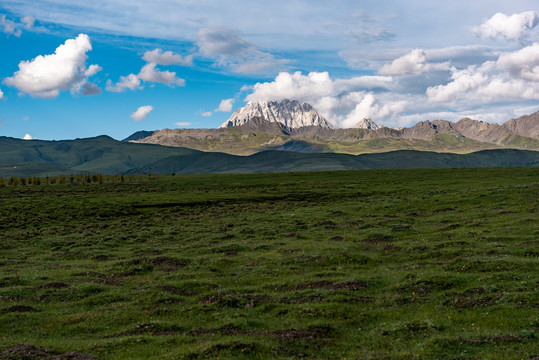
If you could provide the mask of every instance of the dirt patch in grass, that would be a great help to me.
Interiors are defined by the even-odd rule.
[[[194,296],[200,294],[199,292],[195,291],[187,290],[183,289],[170,285],[162,285],[155,288],[162,290],[163,290],[169,293],[176,294],[183,296]]]
[[[5,360],[11,359],[37,360],[93,360],[98,358],[91,355],[79,352],[71,352],[60,354],[52,350],[44,348],[40,348],[26,344],[20,344],[6,350],[0,354],[0,359]]]
[[[336,283],[329,281],[322,281],[312,282],[299,284],[293,287],[287,289],[294,290],[315,289],[319,288],[329,290],[357,290],[364,289],[368,286],[366,283],[359,281],[351,281],[340,283]]]
[[[246,330],[231,326],[226,326],[219,328],[201,328],[187,332],[187,336],[213,335],[217,334],[222,335],[243,335],[266,336],[273,336],[282,341],[305,340],[315,340],[329,337],[333,330],[329,327],[316,327],[305,329],[291,329],[269,330],[262,331],[260,330]]]
[[[459,338],[458,341],[463,343],[472,344],[490,344],[504,342],[522,342],[524,339],[521,337],[508,334],[506,335],[497,336],[481,338],[477,339],[473,339]]]
[[[406,215],[406,216],[410,217],[414,217],[419,216],[421,215],[416,212],[412,212],[407,214]]]
[[[179,268],[180,267],[184,267],[189,264],[189,260],[183,260],[175,258],[173,258],[165,256],[159,256],[161,257],[157,257],[150,260],[150,263],[155,266],[161,266],[166,265],[166,266]]]
[[[42,348],[38,348],[34,346],[26,344],[18,344],[0,353],[0,359],[41,359],[49,357],[55,354],[55,352],[49,349]]]
[[[278,251],[281,251],[279,252],[286,253],[299,253],[303,251],[304,250],[298,249],[283,249]]]
[[[327,228],[333,228],[337,226],[338,225],[334,222],[332,221],[324,221],[317,223],[316,226],[323,226]]]
[[[432,211],[432,213],[436,214],[446,212],[454,211],[456,209],[448,207],[450,208],[437,209]]]
[[[30,306],[22,305],[14,305],[16,306],[12,306],[3,310],[2,309],[2,313],[13,313],[32,312],[38,312],[39,310]]]
[[[37,286],[33,288],[34,290],[49,289],[56,289],[65,288],[69,286],[67,284],[59,282],[52,282],[50,283],[49,283]]]
[[[496,295],[488,294],[487,291],[482,288],[474,288],[468,290],[463,293],[457,295],[445,301],[444,305],[452,305],[458,308],[464,308],[487,307],[496,305],[502,296],[500,295]]]
[[[341,236],[335,236],[331,238],[330,237],[329,241],[342,241],[345,239]]]
[[[282,304],[301,304],[310,303],[321,302],[326,298],[322,295],[317,294],[313,294],[313,295],[305,297],[291,298],[284,298],[280,300],[281,305]]]
[[[164,325],[153,323],[142,323],[137,325],[134,329],[108,336],[106,337],[109,338],[123,336],[144,335],[142,334],[155,335],[162,335],[160,336],[169,335],[176,335],[184,331],[180,327],[173,325],[166,326]]]

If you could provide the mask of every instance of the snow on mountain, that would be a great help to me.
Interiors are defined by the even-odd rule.
[[[332,126],[321,116],[314,109],[311,105],[305,102],[301,103],[296,100],[288,100],[286,99],[279,102],[275,101],[265,102],[250,102],[244,107],[233,113],[231,117],[220,126],[222,128],[233,126],[240,126],[250,121],[252,118],[261,117],[270,122],[277,122],[293,129],[309,126],[314,126],[320,128],[332,129]]]
[[[368,129],[373,130],[375,131],[379,129],[384,126],[380,126],[373,122],[372,120],[364,118],[365,119],[360,120],[356,125],[355,128],[364,129]]]

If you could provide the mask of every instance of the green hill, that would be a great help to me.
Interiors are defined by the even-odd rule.
[[[264,151],[248,156],[239,156],[216,152],[203,152],[192,149],[117,141],[107,136],[61,141],[28,141],[4,137],[0,137],[0,176],[39,176],[75,173],[131,174],[144,173],[183,173],[187,174],[206,173],[247,173],[338,170],[392,168],[492,167],[497,166],[539,166],[539,152],[507,149],[489,150],[466,154],[457,154],[410,150],[403,150],[357,155],[335,153],[282,151],[274,150]],[[310,149],[308,144],[298,141],[285,149],[304,151]],[[373,141],[385,141],[385,139],[373,139]]]

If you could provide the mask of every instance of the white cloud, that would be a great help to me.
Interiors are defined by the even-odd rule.
[[[452,75],[451,77],[452,81],[445,85],[439,85],[427,88],[426,93],[430,102],[446,102],[455,99],[460,96],[465,96],[466,92],[479,86],[487,82],[488,78],[482,71],[478,71],[477,66],[471,66],[463,70],[457,70],[456,68],[452,68]]]
[[[539,100],[539,44],[534,44],[513,52],[502,53],[496,61],[487,61],[480,65],[466,67],[468,68],[460,70],[452,67],[452,74],[450,83],[428,87],[426,93],[429,101],[436,103],[450,103],[454,105],[477,105],[485,104],[491,106],[496,103],[532,100]]]
[[[40,55],[31,61],[21,61],[19,64],[19,70],[11,77],[4,79],[5,83],[33,96],[44,98],[55,98],[62,91],[70,90],[74,92],[80,91],[87,81],[88,77],[94,74],[101,69],[98,65],[91,65],[87,70],[85,62],[88,57],[86,53],[92,49],[90,38],[85,34],[80,34],[74,39],[69,39],[62,45],[57,48],[54,54],[44,56]]]
[[[215,28],[204,28],[198,31],[197,38],[197,44],[201,55],[216,59],[219,66],[228,67],[238,73],[253,74],[257,74],[275,70],[283,67],[290,61],[285,59],[279,59],[267,52],[258,49],[256,45],[246,41],[240,37],[238,32],[228,28],[219,27]]]
[[[177,122],[174,124],[180,127],[187,127],[191,125],[191,123],[189,122]]]
[[[34,17],[26,16],[20,19],[20,24],[14,21],[7,18],[6,15],[0,15],[0,24],[3,28],[4,33],[18,37],[22,36],[22,27],[28,30],[32,28],[35,21]]]
[[[498,58],[497,65],[501,68],[508,71],[513,75],[525,80],[539,81],[539,43],[535,43],[532,45],[521,49],[515,52],[503,54]]]
[[[2,99],[4,95],[4,94],[0,88],[0,99]]]
[[[185,85],[185,80],[180,78],[176,78],[176,72],[165,71],[161,71],[158,69],[156,69],[156,63],[148,63],[143,66],[138,75],[138,78],[148,82],[154,82],[161,83],[172,86],[174,85],[183,86]]]
[[[127,76],[121,76],[119,82],[113,85],[112,81],[109,79],[107,82],[106,90],[111,92],[115,92],[119,93],[129,89],[129,90],[133,90],[142,89],[141,82],[139,78],[135,74],[130,74]]]
[[[449,62],[431,64],[427,63],[427,56],[424,50],[419,49],[415,49],[408,53],[394,60],[390,64],[386,64],[380,68],[379,73],[383,75],[396,75],[419,74],[429,71],[438,70],[449,70]]]
[[[308,102],[335,127],[352,127],[364,118],[371,118],[377,121],[389,120],[396,117],[406,109],[408,103],[405,98],[397,98],[391,99],[382,94],[376,94],[367,90],[374,85],[382,87],[390,87],[391,77],[373,76],[367,76],[348,79],[342,79],[332,80],[327,72],[311,72],[306,76],[298,72],[292,74],[283,72],[278,75],[273,82],[257,83],[252,88],[252,93],[246,96],[246,101],[268,101],[290,99]]]
[[[35,19],[32,17],[30,16],[26,16],[21,19],[21,23],[23,23],[25,28],[28,29],[32,28],[35,22]]]
[[[482,101],[486,102],[490,101],[511,100],[517,98],[522,99],[539,100],[539,83],[535,82],[528,82],[521,79],[509,79],[501,77],[493,77],[489,82],[477,89],[476,97],[480,97]]]
[[[539,23],[539,17],[533,10],[520,13],[508,16],[502,13],[497,13],[481,25],[477,27],[472,28],[472,31],[478,36],[484,39],[509,40],[518,40],[522,38]]]
[[[393,77],[389,76],[363,76],[349,79],[338,79],[334,81],[334,85],[335,89],[342,91],[349,91],[355,89],[390,89],[394,86],[394,81]]]
[[[143,56],[144,60],[149,63],[154,63],[160,65],[170,65],[174,64],[190,66],[193,62],[193,55],[189,55],[185,57],[175,54],[171,51],[162,52],[162,50],[158,48],[151,51],[146,51]]]
[[[306,101],[310,101],[332,94],[334,89],[334,84],[330,77],[328,72],[312,72],[305,76],[299,71],[292,74],[287,72],[283,72],[279,73],[273,82],[258,83],[253,86],[253,92],[245,98],[249,101],[265,101],[289,99],[298,99]]]
[[[137,75],[133,74],[129,74],[128,76],[121,76],[119,83],[113,84],[111,80],[107,80],[107,85],[106,90],[113,92],[122,92],[126,90],[135,90],[142,89],[141,80],[148,82],[155,82],[164,84],[170,86],[185,86],[185,80],[176,76],[176,72],[166,71],[168,70],[162,71],[156,68],[157,64],[170,64],[175,63],[181,60],[183,61],[179,55],[174,54],[170,51],[162,53],[160,49],[154,49],[156,50],[146,52],[143,57],[144,60],[155,60],[155,62],[148,62],[143,66]]]
[[[147,106],[142,106],[137,109],[134,113],[129,116],[136,121],[141,121],[145,120],[148,114],[153,110],[153,106],[149,105],[145,105]]]
[[[204,117],[209,117],[213,115],[213,112],[211,111],[207,111],[209,112],[204,112],[200,115]]]
[[[17,25],[14,21],[7,19],[6,15],[1,15],[0,18],[0,24],[4,29],[3,28],[4,33],[8,34],[13,35],[16,37],[20,37],[22,33],[22,31]]]
[[[24,135],[23,140],[33,140],[37,139],[37,138],[33,136],[28,133]]]
[[[225,99],[221,101],[217,110],[215,111],[228,112],[232,111],[234,100],[235,99],[231,98],[229,99]]]

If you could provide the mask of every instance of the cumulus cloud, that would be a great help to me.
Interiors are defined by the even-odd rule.
[[[434,102],[445,103],[458,101],[462,103],[489,104],[500,102],[527,100],[539,100],[539,44],[534,44],[513,52],[502,53],[496,61],[487,61],[480,65],[469,67],[465,69],[452,68],[451,82],[427,88],[426,93],[429,101]]]
[[[449,62],[437,63],[432,64],[427,62],[427,56],[424,50],[419,49],[415,49],[408,53],[394,60],[390,64],[386,64],[380,68],[379,73],[383,75],[396,75],[419,74],[429,71],[438,70],[449,70]]]
[[[426,93],[430,101],[437,102],[445,102],[456,99],[457,97],[462,96],[468,91],[476,88],[480,85],[485,83],[489,78],[481,71],[478,71],[477,66],[470,66],[469,68],[462,70],[457,70],[456,68],[452,68],[452,75],[451,77],[452,81],[445,85],[439,85],[427,88]]]
[[[25,25],[23,26],[27,29],[28,29],[32,28],[35,22],[35,20],[34,18],[30,16],[26,16],[21,19],[21,23]]]
[[[282,72],[278,74],[273,82],[258,83],[253,86],[253,92],[245,98],[249,101],[264,101],[290,99],[301,99],[307,101],[320,98],[332,94],[334,85],[330,77],[328,72],[311,72],[306,76],[298,71],[294,73]]]
[[[201,55],[216,59],[219,66],[228,67],[237,73],[256,74],[274,70],[284,66],[290,61],[285,59],[279,59],[267,52],[258,49],[255,44],[248,42],[241,38],[237,31],[227,28],[202,28],[197,35],[197,44]]]
[[[221,101],[217,110],[215,111],[228,112],[232,111],[234,100],[235,99],[231,98],[229,99],[225,99]]]
[[[499,67],[524,80],[539,81],[539,43],[534,43],[533,45],[525,47],[515,52],[503,54],[498,58],[497,64]]]
[[[16,22],[7,18],[6,15],[0,15],[0,24],[3,28],[4,33],[9,35],[13,35],[16,37],[20,37],[22,34],[22,27],[28,30],[32,28],[35,22],[35,20],[33,17],[27,16],[20,19],[20,22]]]
[[[370,118],[380,121],[392,119],[405,110],[408,102],[403,98],[388,99],[387,95],[374,93],[368,89],[374,85],[381,87],[388,87],[391,83],[391,77],[373,76],[366,76],[347,79],[332,80],[327,72],[314,72],[304,75],[299,72],[291,73],[281,72],[272,82],[258,83],[252,87],[252,93],[246,96],[246,101],[279,101],[285,99],[294,99],[308,102],[335,127],[352,127],[364,118]]]
[[[153,110],[153,106],[149,105],[145,105],[147,106],[142,106],[137,109],[134,113],[129,116],[136,121],[141,121],[145,120],[148,114]]]
[[[169,51],[163,53],[161,49],[144,52],[143,59],[148,62],[141,68],[138,74],[130,74],[126,76],[121,76],[119,81],[115,84],[109,79],[105,90],[113,92],[122,92],[128,90],[135,90],[142,89],[141,80],[147,82],[155,82],[164,84],[170,86],[185,86],[185,80],[176,76],[176,72],[172,72],[167,70],[163,71],[157,68],[157,64],[166,65],[177,64],[192,65],[192,55],[184,58]]]
[[[176,72],[165,71],[161,71],[158,69],[156,69],[156,63],[148,63],[143,66],[138,75],[138,78],[148,82],[155,82],[165,84],[171,86],[177,85],[180,86],[184,86],[186,80],[176,77]]]
[[[497,13],[481,25],[477,27],[472,28],[472,31],[478,36],[484,39],[509,40],[518,40],[522,38],[539,23],[539,17],[533,10],[520,13],[508,16],[502,13]]]
[[[187,127],[191,125],[191,123],[189,122],[177,122],[174,124],[180,127]]]
[[[101,93],[102,92],[100,88],[95,84],[87,82],[86,82],[80,87],[80,91],[82,95],[88,96],[93,95],[97,95]]]
[[[235,100],[234,98],[229,98],[231,99],[227,99],[221,100],[221,101],[217,109],[211,111],[204,112],[200,115],[204,117],[209,117],[213,115],[214,112],[228,112],[232,111]]]
[[[106,89],[107,91],[120,93],[126,90],[133,90],[142,89],[141,82],[139,78],[134,74],[130,74],[127,76],[121,76],[119,83],[113,84],[111,80],[107,80],[107,84]]]
[[[92,65],[86,69],[87,52],[93,49],[90,40],[87,34],[80,34],[74,39],[69,39],[62,45],[57,48],[54,54],[44,56],[40,55],[30,61],[21,61],[19,64],[19,70],[11,77],[5,79],[4,83],[32,96],[44,98],[53,98],[58,96],[59,92],[69,90],[73,92],[79,92],[86,84],[89,76],[93,75],[102,68],[97,65]]]
[[[22,31],[15,22],[9,19],[4,15],[0,15],[0,25],[4,27],[3,28],[4,33],[11,35],[13,35],[16,37],[20,37],[22,33]]]
[[[163,52],[161,49],[157,48],[151,51],[146,51],[143,56],[143,60],[149,63],[154,63],[160,65],[173,65],[173,64],[189,66],[193,64],[193,55],[189,55],[185,57],[183,57],[170,51]]]
[[[24,135],[23,140],[33,140],[37,139],[37,138],[33,136],[28,133]]]

